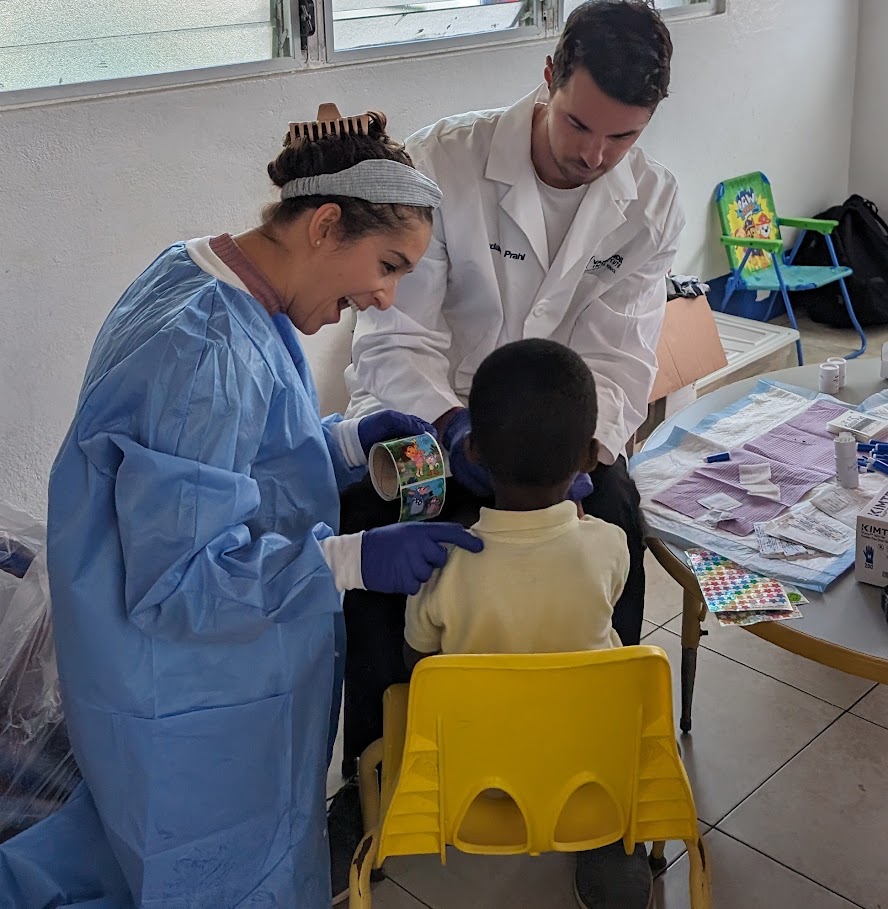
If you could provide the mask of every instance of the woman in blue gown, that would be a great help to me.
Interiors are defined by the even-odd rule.
[[[386,134],[384,116],[372,114],[368,133],[289,142],[268,169],[281,194],[255,230],[174,244],[157,258],[114,306],[95,342],[72,425],[55,462],[49,485],[48,556],[57,653],[67,725],[83,783],[61,811],[0,847],[0,907],[20,909],[73,905],[105,909],[232,909],[243,906],[318,909],[331,905],[324,804],[325,776],[339,702],[342,656],[341,591],[352,587],[412,593],[446,557],[445,542],[477,549],[480,543],[454,524],[401,525],[338,537],[339,491],[362,477],[372,443],[429,429],[418,419],[386,410],[358,421],[319,417],[316,392],[299,337],[338,321],[344,309],[392,306],[397,282],[425,253],[439,191]]]

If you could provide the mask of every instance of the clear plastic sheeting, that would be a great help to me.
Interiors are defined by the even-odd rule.
[[[45,527],[34,517],[0,502],[0,573],[0,583],[3,583],[3,574],[11,575],[19,579],[23,577],[38,551],[45,547]],[[4,611],[9,601],[0,593],[0,609]],[[14,585],[10,584],[3,589],[14,590]],[[0,620],[4,612],[0,611]]]
[[[69,744],[62,713],[53,639],[48,579],[45,555],[45,527],[34,518],[0,502],[0,841],[6,840],[54,811],[68,797],[80,778]]]

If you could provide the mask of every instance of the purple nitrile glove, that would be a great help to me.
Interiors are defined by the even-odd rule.
[[[453,544],[476,554],[483,549],[483,542],[456,523],[429,523],[425,524],[395,524],[365,531],[361,541],[361,570],[364,586],[369,590],[384,593],[416,594],[435,569],[443,567],[449,554],[444,544]]]
[[[588,473],[581,472],[576,474],[569,488],[566,496],[566,500],[579,503],[592,494],[594,487],[592,480]]]
[[[365,455],[369,456],[370,450],[375,443],[420,435],[427,432],[437,439],[437,432],[433,426],[417,417],[392,410],[385,410],[367,416],[360,420],[358,427],[358,437]]]
[[[471,421],[468,409],[461,409],[453,417],[444,429],[442,441],[448,453],[451,472],[454,478],[478,497],[491,497],[493,493],[488,472],[485,468],[469,459],[467,449],[468,437],[471,432]]]

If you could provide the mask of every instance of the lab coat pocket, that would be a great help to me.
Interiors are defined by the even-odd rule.
[[[136,868],[123,862],[131,886],[136,885],[144,906],[175,907],[180,899],[190,909],[217,909],[234,906],[270,876],[282,861],[289,860],[293,828],[323,824],[323,800],[318,798],[301,807],[304,814],[302,826],[291,815],[293,785],[301,768],[295,768],[293,733],[293,695],[289,693],[243,704],[205,709],[152,719],[120,715],[115,717],[119,743],[118,758],[128,772],[126,798],[109,825],[135,856]],[[322,759],[306,762],[324,767]],[[317,811],[313,811],[311,802],[318,801]],[[316,838],[323,844],[321,828]],[[324,738],[317,750],[323,752]]]
[[[584,272],[578,283],[576,294],[584,300],[589,301],[601,301],[612,311],[625,315],[625,308],[615,309],[607,302],[613,295],[606,294],[616,281],[616,277],[607,273],[603,275]]]
[[[575,299],[579,304],[579,309],[568,343],[583,354],[612,349],[622,350],[633,329],[632,316],[626,310],[624,298],[607,294],[608,286],[595,276],[584,274],[579,283]]]

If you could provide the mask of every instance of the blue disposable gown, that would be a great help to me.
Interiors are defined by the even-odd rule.
[[[333,419],[320,420],[314,386],[296,332],[285,316],[271,317],[253,297],[204,273],[179,243],[162,254],[126,292],[101,329],[90,359],[76,416],[55,463],[49,489],[48,556],[58,661],[69,735],[86,786],[58,814],[0,848],[0,906],[27,909],[48,905],[137,906],[147,909],[228,909],[232,907],[327,908],[330,896],[324,793],[334,680],[335,630],[342,604],[318,541],[338,529],[339,491],[363,473],[350,467],[330,434]]]

